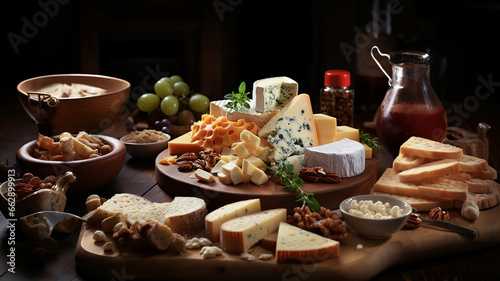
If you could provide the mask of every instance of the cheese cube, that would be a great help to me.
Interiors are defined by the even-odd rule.
[[[241,167],[243,158],[236,155],[230,155],[227,162],[236,164],[237,166]]]
[[[343,125],[345,126],[338,126],[337,129],[337,134],[335,137],[335,141],[339,141],[345,138],[346,138],[359,142],[359,130],[348,126]]]
[[[366,144],[363,144],[363,145],[365,149],[365,159],[370,159],[372,158],[373,150],[373,149]]]
[[[246,160],[256,166],[257,168],[262,169],[266,166],[266,164],[263,160],[258,157],[254,155],[251,155],[244,160]]]
[[[250,154],[251,149],[244,143],[246,142],[239,142],[232,147],[231,152],[233,154],[238,156],[242,158],[246,158],[246,157],[250,156],[251,152]]]
[[[240,135],[240,138],[247,146],[249,148],[252,150],[257,149],[260,145],[260,139],[258,136],[247,130],[243,130]]]
[[[269,180],[269,176],[261,169],[256,169],[258,170],[255,170],[251,177],[251,182],[257,185],[261,185],[265,183]]]
[[[269,157],[270,151],[270,147],[266,147],[268,146],[264,147],[258,147],[256,150],[252,151],[252,154],[263,160],[265,162],[267,162]]]
[[[263,211],[232,219],[225,222],[221,225],[220,245],[223,250],[227,252],[236,253],[240,254],[248,251],[249,248],[257,243],[262,238],[273,232],[278,230],[280,222],[286,221],[287,213],[286,208],[280,208]]]
[[[217,174],[217,175],[219,179],[223,184],[228,184],[226,185],[232,184],[232,181],[230,175],[227,175],[222,172],[218,173]]]
[[[231,155],[231,148],[229,147],[223,147],[220,154],[221,156],[224,155]]]
[[[216,174],[222,172],[222,167],[223,165],[229,163],[226,161],[221,159],[221,160],[218,161],[215,166],[211,169],[211,173],[214,174]]]
[[[241,168],[235,164],[231,162],[230,163],[223,165],[222,168],[223,174],[230,176],[231,180],[231,182],[235,185],[239,184],[240,183],[245,183],[250,181],[251,177],[251,176],[247,175],[243,175]]]
[[[242,170],[243,174],[249,175],[253,175],[254,172],[259,169],[260,168],[258,168],[246,159],[243,159],[242,166]]]
[[[213,211],[208,214],[205,218],[205,224],[207,232],[211,241],[215,242],[219,241],[220,237],[220,228],[223,223],[231,219],[249,214],[254,213],[261,211],[260,199],[249,199],[228,204]]]
[[[201,169],[197,169],[194,174],[195,178],[202,181],[209,183],[210,183],[215,181],[214,175],[206,171]]]
[[[313,115],[315,123],[318,136],[319,144],[320,145],[326,144],[335,141],[335,137],[337,133],[337,118],[324,114],[318,113]]]

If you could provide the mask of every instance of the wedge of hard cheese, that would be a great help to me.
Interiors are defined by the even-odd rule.
[[[454,174],[461,172],[461,167],[460,163],[455,160],[451,159],[445,159],[426,163],[411,169],[403,171],[398,174],[398,177],[401,182],[411,183],[412,182],[422,182],[423,180],[435,177],[439,177],[447,175]]]
[[[209,239],[213,242],[219,241],[220,237],[220,228],[223,223],[231,219],[254,213],[261,211],[260,199],[250,199],[232,203],[219,208],[209,213],[205,218],[205,226],[207,233]]]
[[[317,262],[333,258],[338,256],[340,243],[337,241],[327,238],[292,225],[282,222],[279,227],[276,249],[276,262],[281,263],[291,261],[300,261]]]
[[[461,148],[446,144],[419,137],[413,136],[400,146],[400,154],[415,156],[419,157],[437,159],[462,159],[463,155],[463,151]]]
[[[399,180],[398,175],[392,168],[387,168],[380,178],[377,181],[374,185],[373,191],[408,196],[427,198],[433,199],[434,198],[445,198],[465,200],[467,198],[468,190],[468,186],[465,182],[451,180],[442,178],[433,178],[418,184],[414,183],[403,183]]]
[[[127,193],[120,193],[116,194],[95,210],[90,213],[86,217],[88,223],[92,223],[99,222],[106,218],[114,215],[119,213],[126,214],[137,212],[152,203],[148,200],[138,195]]]
[[[278,230],[280,222],[286,221],[287,209],[281,208],[279,209],[272,209],[232,219],[223,223],[221,226],[220,244],[222,249],[227,252],[236,253],[243,253],[247,252],[249,248],[257,243],[262,238],[269,234]]]

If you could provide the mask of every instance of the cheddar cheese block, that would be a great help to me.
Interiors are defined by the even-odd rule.
[[[337,134],[337,119],[334,117],[322,113],[318,113],[313,115],[318,135],[319,146],[325,144],[335,141],[335,137]]]
[[[354,128],[344,125],[337,127],[337,133],[335,137],[335,141],[339,141],[346,138],[359,142],[359,130],[355,128]]]
[[[426,158],[439,159],[462,159],[463,155],[463,151],[461,148],[427,139],[413,136],[401,145],[400,150],[401,154],[409,155]]]
[[[298,83],[287,77],[273,77],[255,81],[253,85],[252,100],[255,104],[255,110],[258,112],[264,112],[280,110],[283,107],[293,98],[298,95]]]
[[[232,203],[221,207],[209,213],[205,218],[205,223],[207,234],[209,238],[212,242],[217,242],[220,238],[220,228],[223,223],[231,219],[254,213],[261,211],[260,199],[250,199]]]
[[[340,242],[322,236],[284,222],[279,225],[276,248],[276,262],[281,263],[291,261],[300,261],[317,262],[337,257],[339,254]]]
[[[311,105],[310,99],[307,94],[300,94],[294,98],[259,131],[258,136],[266,138],[271,148],[269,158],[269,162],[274,163],[278,163],[293,155],[304,154],[306,148],[317,146],[319,142]]]
[[[188,132],[174,139],[169,141],[168,144],[169,154],[172,155],[181,155],[187,152],[192,152],[197,153],[204,150],[203,143],[201,140],[195,142],[191,142],[191,132]]]
[[[225,222],[221,225],[220,243],[221,247],[224,251],[239,254],[247,252],[249,248],[259,242],[259,240],[269,234],[278,230],[280,222],[286,221],[287,210],[283,208],[275,209],[267,210],[232,219]]]

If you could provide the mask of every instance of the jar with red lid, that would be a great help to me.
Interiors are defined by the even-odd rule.
[[[351,73],[345,70],[334,69],[332,70],[327,70],[324,75],[324,87],[320,90],[321,101],[320,99],[321,113],[337,118],[337,125],[344,125],[353,126],[354,100],[354,91],[351,87]]]

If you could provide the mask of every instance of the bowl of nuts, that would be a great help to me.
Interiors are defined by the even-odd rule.
[[[1,196],[0,207],[2,214],[7,218],[19,218],[40,211],[64,211],[66,204],[66,192],[72,183],[76,181],[75,175],[71,172],[68,172],[58,177],[51,175],[42,178],[31,173],[25,173],[21,179],[14,179],[4,182],[0,187]]]
[[[49,175],[59,176],[69,171],[73,172],[78,179],[67,192],[70,193],[78,193],[93,190],[104,186],[117,176],[124,164],[126,155],[126,149],[123,143],[117,139],[109,136],[101,135],[90,135],[84,132],[81,132],[75,136],[66,132],[54,137],[50,137],[39,135],[37,139],[27,143],[20,148],[15,155],[21,174],[32,171],[40,177],[45,177]]]
[[[354,230],[360,235],[367,238],[376,239],[383,239],[388,238],[401,229],[405,224],[412,211],[411,205],[399,199],[389,196],[383,195],[367,194],[350,197],[342,201],[339,207],[342,213],[344,219],[348,226]]]

